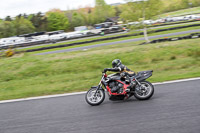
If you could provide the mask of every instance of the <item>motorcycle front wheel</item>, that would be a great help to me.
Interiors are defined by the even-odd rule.
[[[94,106],[99,105],[104,101],[105,97],[105,93],[103,89],[96,90],[98,89],[96,88],[90,88],[92,89],[88,90],[85,96],[86,102],[91,105]],[[96,95],[95,93],[96,91]]]
[[[135,91],[134,95],[136,99],[141,100],[147,100],[151,98],[153,96],[154,92],[154,87],[150,82],[146,81],[139,82],[141,83],[141,86],[137,85],[136,84]]]

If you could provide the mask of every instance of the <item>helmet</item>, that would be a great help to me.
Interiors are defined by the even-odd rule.
[[[116,59],[112,61],[112,67],[114,68],[119,66],[120,64],[121,66],[121,60],[117,59]]]

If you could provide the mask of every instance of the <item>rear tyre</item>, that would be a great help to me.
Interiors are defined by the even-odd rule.
[[[141,83],[141,86],[137,85],[136,84],[135,91],[134,95],[136,99],[141,100],[147,100],[151,98],[153,96],[154,92],[154,87],[150,82],[146,81],[139,82]]]
[[[87,103],[93,106],[95,106],[99,105],[104,101],[105,97],[105,93],[103,89],[99,89],[96,94],[97,95],[94,95],[97,89],[98,88],[92,88],[86,93],[85,98]]]

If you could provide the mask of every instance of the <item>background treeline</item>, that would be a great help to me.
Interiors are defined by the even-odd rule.
[[[165,3],[165,8],[162,10],[166,13],[167,12],[175,11],[183,9],[195,7],[200,6],[200,0],[174,0],[166,1],[168,0],[163,0],[164,5]]]
[[[132,19],[134,12],[136,15],[138,9],[133,6],[134,3],[131,2],[131,0],[126,4],[111,6],[106,4],[104,0],[95,0],[95,7],[88,7],[82,8],[75,10],[62,11],[59,9],[53,9],[49,11],[44,14],[40,12],[36,14],[20,14],[12,19],[9,15],[5,19],[0,19],[0,38],[8,37],[35,32],[46,31],[54,31],[58,30],[73,31],[75,27],[84,25],[89,26],[93,26],[94,24],[104,22],[107,18],[112,17],[118,16],[120,17],[122,21],[128,21],[128,20],[132,21],[135,19]],[[175,0],[171,1],[161,0],[156,0],[158,1],[163,5],[161,6],[157,6],[153,9],[156,11],[158,9],[160,14],[163,13],[177,10],[182,9],[189,8],[197,6],[200,6],[200,0]],[[157,15],[159,14],[154,14]]]

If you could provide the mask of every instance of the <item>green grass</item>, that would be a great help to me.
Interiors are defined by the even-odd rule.
[[[154,71],[153,75],[148,81],[155,82],[194,77],[200,77],[200,39],[190,39],[188,40],[178,41],[144,45],[136,45],[140,42],[108,46],[96,48],[85,51],[79,51],[67,53],[53,54],[41,56],[38,56],[26,54],[20,54],[10,58],[1,58],[0,61],[0,100],[20,98],[52,94],[56,94],[70,92],[85,91],[99,82],[102,70],[107,67],[111,67],[111,61],[116,58],[121,59],[123,63],[136,72],[146,70],[153,69]]]
[[[170,12],[160,15],[160,17],[169,17],[180,16],[187,15],[191,14],[200,13],[200,7],[194,7],[192,8],[184,9],[172,12]]]

